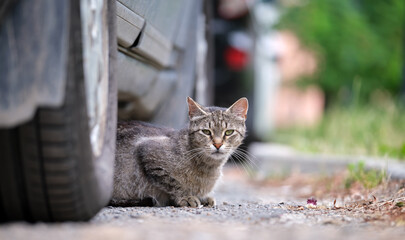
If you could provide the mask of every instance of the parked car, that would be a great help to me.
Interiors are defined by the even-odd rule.
[[[209,2],[181,0],[152,0],[148,1],[134,0],[78,0],[64,1],[42,0],[5,0],[0,3],[0,209],[0,220],[57,221],[89,219],[108,203],[112,192],[115,142],[117,115],[121,119],[139,119],[178,128],[185,124],[187,115],[185,101],[187,96],[193,96],[203,104],[209,103],[212,97],[207,89],[211,85],[207,73],[211,45],[209,39],[207,24],[209,20]]]

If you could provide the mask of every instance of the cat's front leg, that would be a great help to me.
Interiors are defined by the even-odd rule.
[[[192,196],[188,196],[184,197],[180,197],[176,198],[175,202],[178,207],[198,207],[202,204],[201,203],[198,197]]]
[[[216,202],[214,198],[212,197],[208,197],[210,196],[206,197],[200,198],[200,201],[203,206],[210,207],[214,207],[216,204]]]

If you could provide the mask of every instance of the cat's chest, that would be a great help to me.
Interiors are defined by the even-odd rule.
[[[186,184],[187,188],[191,195],[204,196],[212,191],[215,185],[218,180],[219,176],[218,174],[211,175],[199,174],[193,173],[195,174],[189,176],[187,180],[185,186]]]

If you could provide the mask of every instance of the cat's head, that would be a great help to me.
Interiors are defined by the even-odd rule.
[[[248,106],[248,102],[247,98],[241,98],[228,108],[212,107],[204,107],[199,104],[189,97],[187,99],[189,110],[189,116],[190,120],[189,129],[189,139],[191,146],[197,153],[205,155],[213,159],[226,160],[232,153],[242,142],[245,136],[246,130],[245,122],[247,117]]]

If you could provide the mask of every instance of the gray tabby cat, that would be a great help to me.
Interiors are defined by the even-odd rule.
[[[166,205],[197,207],[201,205],[208,206],[215,206],[215,200],[208,195],[213,189],[222,172],[222,168],[230,156],[242,142],[246,132],[245,123],[248,107],[248,101],[245,97],[240,99],[227,109],[216,107],[203,107],[190,98],[187,98],[190,122],[188,128],[178,130],[160,127],[138,121],[118,123],[117,148],[115,163],[114,186],[113,197],[110,204],[120,206],[141,205],[168,206]]]

